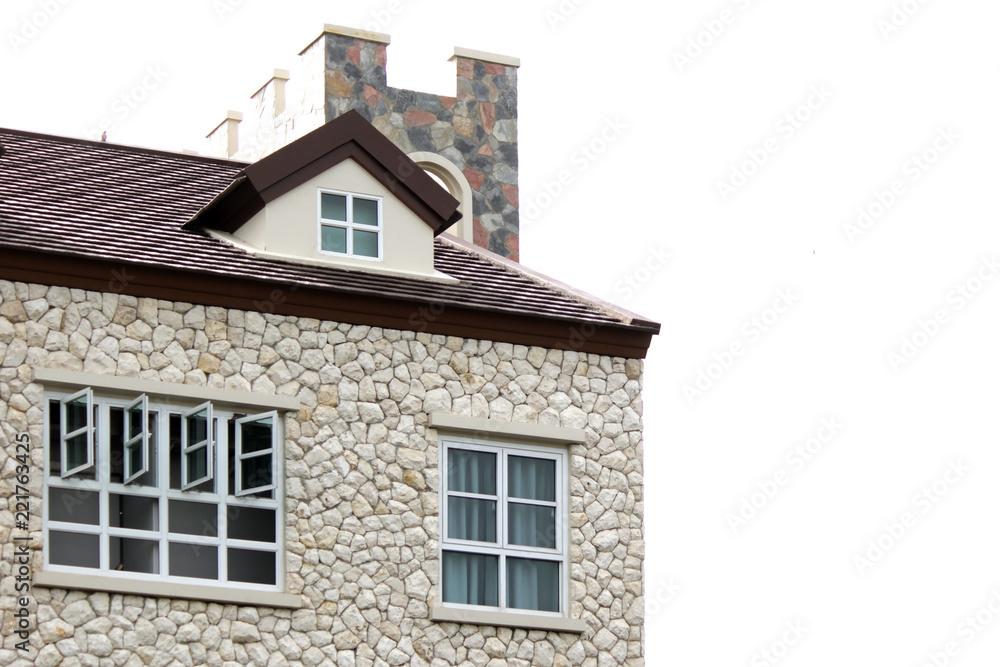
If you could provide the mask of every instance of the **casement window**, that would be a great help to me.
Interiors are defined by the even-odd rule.
[[[565,450],[514,444],[481,443],[457,438],[443,439],[441,574],[442,600],[445,605],[489,610],[566,616],[567,607],[567,550],[565,468]]]
[[[219,586],[261,591],[281,591],[282,579],[280,469],[282,434],[277,411],[249,415],[224,404],[160,402],[154,395],[103,394],[89,388],[73,393],[47,392],[46,481],[44,493],[45,570],[51,572],[86,573],[136,580]]]
[[[319,247],[321,252],[367,259],[382,259],[382,201],[380,197],[326,190],[320,190],[318,194],[319,200]]]

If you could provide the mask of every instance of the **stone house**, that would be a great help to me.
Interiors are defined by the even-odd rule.
[[[516,263],[516,123],[497,124],[514,119],[514,61],[462,49],[458,54],[459,96],[437,100],[384,86],[385,37],[328,26],[302,58],[325,66],[321,82],[355,98],[350,104],[324,93],[327,118],[280,148],[268,146],[251,163],[0,129],[0,443],[5,451],[0,529],[4,641],[0,665],[587,665],[643,665],[642,361],[658,325],[540,275]],[[277,103],[273,78],[253,102],[272,111],[264,123],[290,128],[295,114]],[[212,136],[237,153],[240,124],[232,113]],[[343,70],[376,84],[347,85],[338,78]],[[296,73],[280,95],[287,105]]]

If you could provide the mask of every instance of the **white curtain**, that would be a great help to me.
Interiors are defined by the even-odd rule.
[[[507,587],[508,607],[522,609],[559,612],[559,563],[555,561],[548,561],[508,557],[506,561],[507,567]]]
[[[508,495],[512,497],[545,501],[555,501],[555,461],[548,459],[541,459],[513,456],[508,456]]]
[[[445,602],[491,606],[499,606],[498,590],[498,556],[444,551],[443,556],[443,597]]]

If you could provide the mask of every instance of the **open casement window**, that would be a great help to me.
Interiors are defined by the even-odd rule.
[[[235,496],[242,496],[261,493],[275,488],[276,412],[249,416],[236,420],[236,451]]]
[[[87,388],[60,401],[60,477],[65,478],[92,468],[95,463],[95,442],[94,438],[96,427],[92,390]]]
[[[149,413],[147,396],[143,394],[125,408],[124,413],[124,483],[128,484],[133,482],[149,471],[151,462],[150,451],[151,440],[154,436]]]
[[[445,488],[442,551],[442,598],[445,603],[522,612],[565,614],[565,564],[566,546],[562,474],[564,463],[564,454],[546,449],[512,445],[490,446],[473,443],[448,443],[445,450]]]
[[[319,191],[319,245],[321,252],[371,259],[381,259],[382,198],[335,191]]]
[[[214,424],[212,406],[209,401],[183,414],[181,432],[181,468],[182,490],[187,490],[213,478],[214,440]]]

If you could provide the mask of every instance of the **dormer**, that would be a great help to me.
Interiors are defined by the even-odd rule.
[[[260,257],[290,262],[454,281],[434,269],[434,238],[461,218],[458,201],[454,197],[358,113],[350,111],[244,169],[230,186],[184,225],[188,229],[200,229]]]

